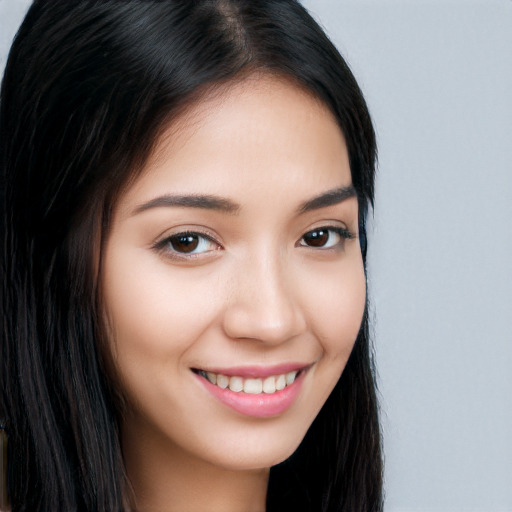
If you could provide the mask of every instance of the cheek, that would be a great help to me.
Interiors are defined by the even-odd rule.
[[[328,272],[315,274],[315,287],[309,287],[308,299],[309,303],[307,307],[313,331],[322,347],[324,358],[328,361],[337,362],[340,374],[349,356],[360,328],[365,308],[366,298],[366,282],[362,260],[356,258],[348,261],[343,261],[335,272],[331,267]]]
[[[156,264],[152,258],[141,258],[138,250],[126,250],[120,251],[111,250],[103,270],[103,291],[110,342],[114,363],[125,390],[146,381],[147,385],[172,371],[181,371],[180,361],[215,316],[214,307],[215,303],[214,286],[205,286],[204,277],[198,273],[172,271],[160,262]]]
[[[303,307],[307,314],[308,324],[317,352],[317,363],[311,368],[310,382],[314,383],[304,394],[302,398],[306,414],[298,421],[303,422],[304,431],[310,426],[330,395],[345,368],[360,329],[366,302],[366,282],[363,265],[359,255],[355,255],[334,265],[327,265],[323,268],[316,267],[314,272],[310,272],[301,292],[304,299]]]

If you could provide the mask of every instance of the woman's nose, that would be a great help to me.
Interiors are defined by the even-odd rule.
[[[307,327],[306,320],[299,296],[297,283],[294,279],[293,271],[287,269],[285,264],[276,258],[272,260],[267,256],[255,261],[254,259],[242,266],[234,277],[230,287],[230,298],[224,312],[223,327],[226,334],[230,337],[236,339],[252,339],[268,344],[276,345],[304,333]]]

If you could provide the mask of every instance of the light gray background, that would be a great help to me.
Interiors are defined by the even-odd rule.
[[[375,217],[371,238],[369,267],[385,439],[387,512],[512,512],[512,32],[512,0],[403,1],[307,0],[303,2],[323,25],[350,64],[367,97],[378,135],[380,159]],[[29,2],[25,0],[0,0],[0,69],[4,67],[8,45]]]

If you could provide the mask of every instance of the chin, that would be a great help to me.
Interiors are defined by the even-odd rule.
[[[306,430],[298,432],[282,431],[282,429],[272,433],[265,429],[261,432],[256,431],[246,436],[243,428],[242,435],[234,436],[229,439],[217,439],[212,444],[210,453],[201,453],[202,458],[209,459],[212,464],[225,469],[238,471],[263,469],[272,467],[288,459],[296,450],[304,438]],[[219,450],[223,445],[224,449]]]

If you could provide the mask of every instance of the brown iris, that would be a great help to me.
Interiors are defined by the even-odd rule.
[[[171,237],[170,241],[173,248],[175,251],[183,253],[189,253],[193,251],[198,247],[199,243],[199,236],[192,234],[182,234]]]
[[[305,234],[303,238],[306,244],[313,247],[322,247],[328,242],[329,238],[329,230],[319,229],[317,230],[311,231]]]

